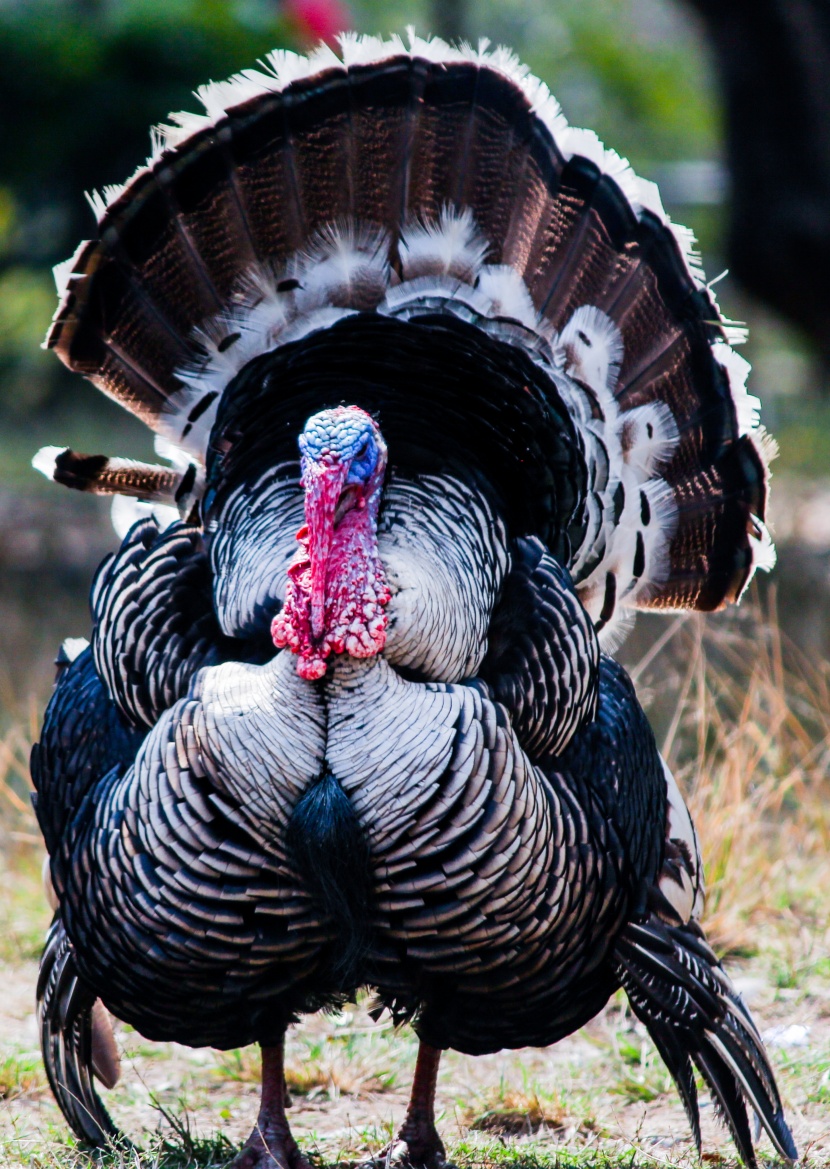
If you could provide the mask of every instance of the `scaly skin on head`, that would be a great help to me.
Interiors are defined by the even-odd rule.
[[[298,549],[289,568],[284,608],[272,622],[271,635],[277,648],[287,647],[298,656],[297,673],[311,680],[324,676],[329,655],[345,653],[362,659],[381,652],[385,644],[387,619],[384,608],[390,597],[377,551],[377,520],[387,456],[385,443],[373,418],[356,406],[324,410],[309,419],[299,440],[306,523],[298,532]]]

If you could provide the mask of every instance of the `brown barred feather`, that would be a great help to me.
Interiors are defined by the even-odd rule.
[[[122,458],[85,454],[67,448],[56,455],[51,475],[56,483],[88,493],[105,495],[118,494],[145,501],[176,506],[184,483],[187,492],[186,478],[192,481],[193,476],[162,466]]]

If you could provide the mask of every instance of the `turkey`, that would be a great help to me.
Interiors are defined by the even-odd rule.
[[[163,465],[47,447],[35,464],[60,483],[120,497],[132,524],[93,582],[91,644],[68,644],[31,766],[56,907],[37,994],[44,1061],[59,1105],[79,1138],[99,1146],[118,1135],[93,1082],[118,1076],[106,1009],[150,1039],[223,1047],[263,1046],[260,1118],[234,1165],[298,1169],[305,1164],[285,1119],[283,1035],[302,1013],[334,1006],[367,986],[396,1021],[411,1021],[421,1041],[409,1110],[387,1156],[427,1169],[446,1163],[432,1108],[440,1053],[550,1045],[591,1019],[621,985],[673,1075],[700,1146],[694,1067],[701,1073],[746,1165],[755,1165],[750,1112],[786,1160],[797,1156],[758,1031],[699,927],[704,891],[695,829],[625,673],[609,654],[638,608],[715,610],[739,598],[755,570],[774,560],[764,521],[769,451],[739,357],[683,231],[667,221],[656,191],[588,132],[570,128],[549,92],[505,51],[349,37],[306,58],[274,52],[260,68],[200,91],[204,114],[180,114],[155,134],[153,156],[125,186],[94,197],[99,234],[57,272],[61,298],[47,345],[154,430]]]

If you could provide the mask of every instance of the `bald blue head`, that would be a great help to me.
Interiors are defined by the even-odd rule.
[[[355,485],[367,485],[379,471],[382,475],[386,461],[386,447],[377,425],[370,415],[356,406],[339,407],[321,411],[309,418],[299,439],[304,478],[308,467],[348,467],[344,484]]]

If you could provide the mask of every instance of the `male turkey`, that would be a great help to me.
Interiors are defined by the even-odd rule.
[[[60,482],[179,508],[177,521],[138,520],[95,577],[92,645],[67,649],[32,767],[58,908],[44,955],[38,995],[45,1066],[64,1114],[80,1138],[99,1145],[115,1132],[90,1078],[117,1075],[98,999],[149,1038],[225,1047],[263,1045],[263,1108],[237,1166],[303,1164],[283,1113],[282,1038],[292,1020],[368,987],[422,1038],[411,1103],[395,1149],[414,1165],[438,1167],[445,1157],[431,1108],[441,1049],[478,1053],[554,1042],[592,1018],[621,984],[673,1074],[699,1144],[693,1062],[703,1075],[747,1165],[754,1165],[747,1102],[784,1158],[797,1156],[758,1032],[698,927],[703,887],[694,828],[624,671],[604,652],[634,608],[718,608],[738,598],[757,566],[769,567],[765,447],[740,361],[683,233],[668,222],[655,191],[588,132],[570,129],[547,90],[506,52],[344,37],[341,60],[325,47],[306,59],[277,52],[258,70],[201,91],[205,115],[179,115],[157,135],[153,158],[124,186],[97,200],[99,240],[83,244],[61,274],[61,301],[47,344],[161,435],[172,468],[51,450],[37,462]]]

